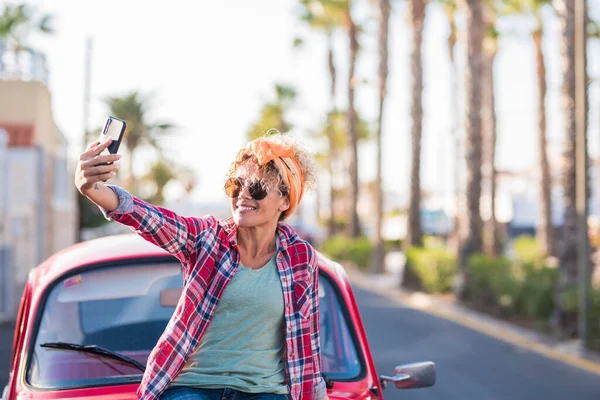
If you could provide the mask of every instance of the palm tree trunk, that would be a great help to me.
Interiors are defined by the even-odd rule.
[[[351,191],[350,218],[348,229],[349,237],[358,237],[361,232],[358,214],[359,179],[358,174],[358,132],[357,115],[354,103],[356,82],[355,69],[359,46],[357,38],[358,31],[351,14],[351,1],[348,1],[347,14],[346,13],[348,35],[350,46],[348,85],[348,109],[347,114],[350,143],[350,154],[349,167]]]
[[[559,256],[559,276],[555,299],[555,313],[553,317],[553,326],[564,334],[574,336],[577,332],[577,321],[576,311],[565,309],[564,300],[567,294],[577,291],[578,265],[576,194],[576,131],[575,98],[574,11],[574,5],[572,1],[566,0],[557,0],[556,5],[556,10],[560,20],[561,28],[561,62],[563,78],[561,87],[566,136],[564,146],[562,179],[563,191],[564,213],[562,231],[562,244]]]
[[[456,287],[458,296],[462,296],[467,277],[465,273],[465,265],[469,257],[475,253],[482,252],[482,221],[480,213],[480,205],[482,174],[481,170],[482,158],[482,141],[480,107],[482,96],[482,78],[484,61],[482,52],[483,34],[483,6],[481,0],[466,0],[467,34],[467,56],[465,72],[465,86],[466,98],[465,107],[466,119],[465,123],[466,137],[466,156],[467,174],[466,178],[467,222],[467,235],[461,246],[459,254],[460,278]]]
[[[329,119],[327,129],[328,141],[330,152],[328,159],[328,171],[330,179],[330,186],[329,190],[330,202],[330,211],[328,223],[328,236],[332,237],[335,233],[336,225],[335,221],[336,215],[336,205],[337,201],[333,177],[334,175],[334,161],[337,156],[335,141],[334,137],[333,120],[336,108],[336,69],[334,61],[333,42],[331,33],[328,33],[327,37],[328,49],[328,65],[330,77],[330,112],[328,118]]]
[[[497,256],[502,252],[501,243],[499,236],[498,225],[496,214],[496,171],[495,164],[497,133],[497,120],[495,108],[494,69],[495,58],[497,53],[495,48],[485,53],[485,79],[486,91],[482,94],[485,98],[483,103],[485,108],[482,112],[484,116],[482,123],[482,129],[486,144],[485,169],[489,186],[490,206],[490,218],[486,225],[487,231],[486,235],[485,252],[491,256]]]
[[[407,244],[410,246],[422,246],[422,231],[420,209],[421,201],[420,166],[423,108],[422,103],[423,81],[422,52],[423,29],[425,17],[425,0],[411,0],[409,4],[410,19],[413,33],[411,55],[411,119],[412,123],[411,134],[411,164],[409,210],[407,233]]]
[[[384,108],[386,93],[388,70],[388,48],[389,22],[391,7],[389,0],[379,0],[379,55],[379,102],[378,119],[376,137],[376,157],[377,169],[375,189],[375,206],[376,210],[375,233],[375,246],[373,255],[372,268],[375,273],[381,273],[384,269],[384,248],[382,234],[383,212],[382,162],[382,131]]]
[[[534,31],[532,36],[535,47],[538,91],[538,146],[540,177],[540,211],[539,222],[537,228],[537,239],[542,253],[545,257],[555,255],[555,240],[554,229],[552,224],[551,173],[548,160],[547,147],[546,124],[546,112],[545,101],[547,90],[545,61],[542,48],[542,28],[540,19],[539,23],[540,25],[538,30]]]
[[[127,145],[128,149],[128,174],[129,174],[124,186],[125,188],[126,189],[132,193],[137,194],[137,190],[136,186],[135,177],[133,169],[134,159],[133,154],[134,148]]]
[[[451,127],[451,133],[454,143],[453,189],[455,213],[453,227],[450,241],[452,250],[457,254],[460,243],[460,184],[459,182],[461,140],[459,134],[459,116],[458,79],[457,67],[455,62],[454,51],[457,39],[454,9],[450,9],[446,11],[450,30],[447,40],[447,46],[451,68],[451,94],[450,98],[451,104],[451,116],[452,120]]]

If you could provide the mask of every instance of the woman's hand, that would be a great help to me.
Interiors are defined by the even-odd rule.
[[[111,144],[112,140],[110,137],[103,143],[96,142],[89,145],[85,152],[80,155],[77,165],[75,176],[75,184],[78,190],[82,195],[87,196],[94,187],[98,189],[98,182],[104,182],[115,176],[119,166],[116,162],[121,158],[121,155],[114,154],[106,155],[99,155]],[[106,163],[113,163],[106,165],[100,165]]]

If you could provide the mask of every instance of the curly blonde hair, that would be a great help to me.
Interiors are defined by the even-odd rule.
[[[267,190],[277,190],[282,197],[289,195],[289,188],[286,187],[283,177],[273,161],[260,166],[256,155],[250,150],[249,146],[245,146],[237,154],[235,161],[231,163],[228,171],[227,178],[234,177],[237,171],[245,167],[248,163],[255,164],[258,176],[250,178],[260,178],[264,188]],[[294,155],[300,166],[304,179],[304,192],[313,189],[316,184],[317,174],[317,165],[311,153],[298,141],[290,134],[281,133],[275,129],[270,129],[265,135],[257,139],[286,146],[293,149]]]

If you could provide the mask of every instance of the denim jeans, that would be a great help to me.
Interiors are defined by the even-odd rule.
[[[248,393],[231,389],[199,389],[184,387],[174,387],[164,392],[161,397],[161,400],[287,400],[289,396],[280,394],[258,393]]]

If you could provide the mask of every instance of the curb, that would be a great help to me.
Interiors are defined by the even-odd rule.
[[[507,322],[470,309],[457,303],[448,302],[422,292],[410,293],[403,290],[399,287],[399,277],[390,274],[370,275],[351,267],[344,268],[352,284],[363,289],[382,295],[403,306],[419,310],[428,314],[445,319],[505,342],[537,353],[547,357],[595,374],[600,375],[600,355],[582,349],[579,341],[560,342],[550,337],[534,331],[516,326]]]

